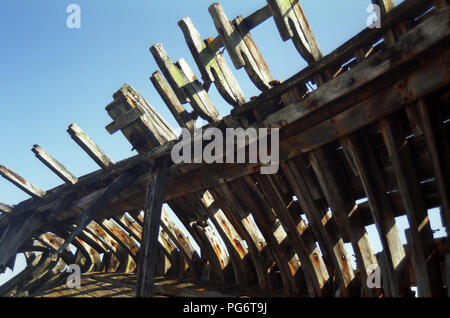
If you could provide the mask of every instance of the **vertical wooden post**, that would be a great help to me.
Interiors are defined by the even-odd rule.
[[[137,279],[137,289],[136,293],[137,297],[150,297],[153,283],[153,277],[157,254],[157,244],[164,193],[168,170],[169,162],[169,158],[164,157],[157,162],[157,165],[154,170],[155,172],[153,181],[149,182],[146,197],[144,213],[144,221],[142,241],[140,249]]]
[[[381,131],[389,154],[396,177],[399,191],[401,195],[404,207],[407,213],[410,227],[410,243],[412,251],[411,256],[415,265],[415,271],[419,294],[422,297],[428,297],[441,294],[439,267],[437,263],[433,235],[431,228],[423,195],[417,175],[416,169],[409,149],[409,145],[405,139],[405,134],[402,130],[401,124],[397,118],[389,118],[381,121],[380,124]]]
[[[369,201],[371,212],[379,233],[384,252],[387,278],[390,291],[386,294],[392,297],[399,297],[402,291],[409,288],[409,284],[401,284],[405,281],[400,274],[400,265],[406,260],[404,249],[399,237],[394,214],[393,209],[387,194],[381,172],[377,164],[376,159],[370,147],[368,138],[364,135],[355,135],[344,139],[342,143],[349,153],[355,165]]]

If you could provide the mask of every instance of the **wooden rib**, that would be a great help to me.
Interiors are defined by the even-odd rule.
[[[440,286],[439,269],[435,255],[433,235],[428,217],[426,208],[417,175],[411,155],[408,144],[405,140],[405,136],[400,122],[395,118],[381,120],[380,125],[381,131],[391,160],[404,206],[407,212],[410,229],[411,239],[412,257],[416,258],[414,261],[416,278],[419,294],[422,297],[437,295],[441,295],[442,291]]]
[[[182,223],[192,236],[201,249],[202,255],[202,261],[207,262],[208,260],[209,264],[204,263],[203,272],[203,279],[215,279],[219,282],[224,283],[232,278],[232,266],[229,266],[229,258],[226,252],[220,244],[215,232],[207,222],[208,217],[202,205],[198,201],[193,194],[180,198],[167,202]]]
[[[322,147],[307,154],[311,164],[328,203],[333,213],[337,216],[338,224],[351,240],[362,282],[361,286],[366,296],[375,296],[375,291],[371,289],[365,284],[367,277],[372,273],[367,270],[373,265],[379,265],[373,252],[368,237],[368,235],[358,212],[351,214],[358,207],[348,185],[348,181],[342,171],[339,167],[335,159],[333,161],[333,152],[329,149]]]
[[[142,228],[138,222],[124,213],[122,216],[118,217],[114,217],[115,222],[116,222],[129,232],[131,236],[133,236],[139,243],[142,239]]]
[[[316,239],[313,237],[308,237],[307,233],[312,234],[311,232],[306,231],[299,214],[290,213],[286,207],[290,202],[284,202],[283,197],[277,189],[274,183],[273,176],[255,176],[255,179],[261,187],[269,203],[281,222],[282,226],[286,231],[290,241],[300,259],[302,268],[305,274],[310,295],[319,297],[327,295],[326,286],[330,277],[326,269],[320,253],[315,244]]]
[[[185,278],[187,274],[186,273],[188,268],[188,264],[185,258],[180,256],[182,255],[177,248],[175,243],[171,240],[168,234],[163,230],[159,232],[159,241],[161,246],[161,250],[164,252],[166,257],[168,258],[172,268],[175,273],[179,279]]]
[[[213,122],[220,119],[220,115],[205,90],[199,82],[190,68],[184,59],[179,60],[178,62],[174,64],[169,57],[161,44],[155,44],[149,49],[162,72],[177,96],[179,100],[182,104],[189,102],[196,112],[203,118],[209,122]]]
[[[104,271],[111,272],[125,272],[128,267],[129,262],[129,258],[128,254],[124,248],[111,236],[106,232],[104,228],[94,221],[91,221],[85,228],[85,232],[90,234],[90,238],[94,239],[95,242],[100,243],[104,246],[106,251],[103,258],[101,267],[102,267]]]
[[[404,276],[406,257],[403,245],[400,240],[397,228],[392,206],[388,196],[382,176],[369,142],[367,136],[362,133],[346,138],[341,142],[351,155],[368,198],[371,212],[377,228],[383,249],[386,271],[388,275],[387,279],[388,283],[385,289],[386,295],[393,297],[399,297],[409,290],[410,286]]]
[[[261,290],[266,291],[271,288],[268,273],[262,253],[267,244],[253,220],[249,216],[243,217],[244,212],[242,207],[230,190],[227,184],[222,185],[210,190],[214,199],[220,206],[223,212],[232,225],[240,234],[247,243],[249,252],[256,270],[259,286]]]
[[[219,206],[209,191],[196,193],[196,196],[201,202],[209,216],[211,221],[217,230],[229,253],[231,263],[233,267],[235,281],[238,286],[241,285],[248,284],[251,270],[247,261],[248,250],[244,245],[242,239]]]
[[[209,7],[209,11],[219,34],[227,50],[236,69],[244,67],[250,78],[259,89],[263,91],[270,89],[273,78],[265,62],[254,43],[248,28],[247,28],[242,17],[238,17],[231,24],[228,19],[220,3],[215,3]]]
[[[101,225],[112,237],[128,251],[130,256],[135,260],[137,260],[137,256],[139,249],[139,244],[121,228],[118,225],[115,221],[111,220],[103,220]]]
[[[280,147],[280,160],[282,161],[297,155],[303,151],[319,146],[332,141],[339,137],[354,131],[403,106],[405,102],[405,96],[410,94],[398,94],[395,87],[390,87],[387,93],[380,93],[378,98],[371,98],[364,103],[370,106],[371,111],[367,114],[365,105],[361,103],[355,106],[354,110],[359,109],[358,113],[350,112],[335,117],[338,123],[342,118],[352,118],[356,116],[362,120],[351,120],[358,124],[346,129],[334,131],[336,122],[327,121],[326,129],[319,129],[322,133],[318,134],[316,129],[310,129],[285,140],[281,140]],[[430,65],[416,70],[408,76],[409,80],[404,89],[414,95],[413,99],[429,93],[446,84],[448,76],[443,65],[449,60],[448,51],[440,55],[442,59],[429,58]],[[214,168],[214,164],[210,167],[202,167],[196,175],[193,171],[189,176],[196,176],[190,179],[195,181],[187,186],[179,183],[174,184],[169,188],[167,199],[182,195],[187,192],[198,191],[241,175],[250,174],[252,170],[250,166],[232,167],[226,170]],[[137,158],[131,158],[125,161],[118,169],[127,169],[128,163],[132,164],[140,160],[145,160],[170,152],[171,145],[167,144],[149,153]],[[435,20],[437,26],[444,23],[441,19],[447,11],[437,12],[435,16],[424,22]],[[21,208],[35,210],[38,200],[32,200]],[[143,206],[128,205],[126,209],[139,209]],[[395,98],[385,99],[388,94],[394,94]],[[1,218],[1,224],[8,223],[7,219]],[[180,171],[178,165],[173,167],[174,171]],[[321,87],[317,91],[322,90],[323,95],[327,91]],[[372,120],[369,115],[376,115]],[[60,191],[56,191],[55,196],[60,194]],[[341,80],[342,76],[334,80]],[[304,143],[309,137],[309,142]],[[62,189],[67,191],[66,186]],[[287,116],[282,119],[290,118]],[[203,168],[207,169],[207,173]]]
[[[270,209],[265,205],[265,201],[262,197],[255,183],[251,177],[245,177],[244,180],[236,181],[235,185],[240,193],[247,199],[243,203],[251,213],[258,227],[261,231],[269,247],[273,252],[273,256],[279,269],[285,294],[289,295],[302,294],[305,290],[304,286],[299,285],[298,281],[290,267],[290,261],[285,250],[282,249],[282,244],[286,234],[282,226],[275,226],[278,220],[276,219],[271,220],[268,216],[266,212],[272,213]]]
[[[38,145],[34,145],[32,149],[38,159],[42,162],[66,183],[71,184],[75,184],[79,180],[60,163],[55,159],[45,150]]]
[[[199,279],[200,275],[199,262],[200,258],[197,252],[193,247],[190,242],[189,238],[184,235],[183,233],[173,221],[170,217],[166,210],[163,208],[162,212],[161,221],[161,225],[164,231],[169,237],[176,246],[183,256],[191,269],[193,276]]]
[[[426,145],[430,154],[436,180],[440,196],[441,206],[441,212],[443,216],[443,222],[448,228],[450,224],[450,168],[447,163],[450,161],[450,149],[448,137],[442,126],[442,117],[438,109],[432,107],[424,100],[422,99],[417,102],[417,108],[420,124],[426,140]]]
[[[319,61],[322,57],[321,51],[304,13],[300,5],[299,1],[283,0],[267,0],[268,3],[281,36],[284,41],[292,39],[295,46],[304,59],[310,64]]]
[[[2,165],[0,165],[0,175],[6,179],[31,196],[37,198],[41,198],[45,196],[46,192],[29,182],[22,177],[11,170]]]
[[[363,62],[358,64],[351,70],[343,74],[337,78],[326,83],[312,93],[305,100],[286,106],[281,110],[269,116],[264,120],[264,124],[273,127],[280,127],[283,120],[288,124],[300,119],[326,105],[337,97],[353,91],[357,88],[371,80],[393,70],[393,66],[390,62],[382,63],[378,63],[375,61],[386,61],[395,52],[403,52],[395,64],[405,62],[409,60],[410,54],[414,55],[426,48],[432,43],[436,43],[444,38],[449,36],[450,32],[446,29],[441,32],[440,28],[448,23],[449,17],[448,11],[446,13],[438,14],[432,19],[426,21],[421,25],[405,34],[396,44],[387,51],[378,53]],[[414,50],[409,50],[405,53],[404,46],[415,38],[424,36],[423,41],[418,41]]]
[[[180,126],[188,129],[192,133],[194,132],[195,126],[194,120],[181,103],[173,90],[165,79],[159,71],[156,71],[151,77],[150,79],[154,86],[165,103]]]
[[[95,199],[92,203],[87,209],[83,211],[77,223],[77,227],[66,240],[66,242],[62,246],[59,252],[69,245],[74,238],[84,229],[93,218],[105,208],[110,201],[118,195],[122,191],[135,181],[139,173],[139,169],[135,169],[134,171],[130,171],[126,172],[118,177],[103,191],[99,197]]]
[[[195,28],[190,18],[188,17],[179,21],[178,24],[183,32],[185,38],[189,49],[195,61],[201,72],[204,81],[214,82],[221,96],[231,105],[241,105],[245,103],[245,97],[238,83],[223,57],[221,52],[217,51],[212,51],[208,45],[209,39],[203,41],[199,33]]]
[[[151,296],[156,259],[157,245],[158,236],[161,217],[161,213],[164,195],[164,190],[167,176],[169,161],[167,158],[163,158],[154,169],[155,177],[153,182],[149,182],[145,203],[142,241],[140,249],[137,278],[136,296],[141,297],[147,297]]]
[[[328,206],[323,201],[315,188],[311,173],[307,170],[303,158],[299,158],[296,160],[292,160],[287,163],[281,165],[287,179],[298,199],[303,211],[311,225],[313,231],[317,231],[316,236],[323,252],[326,257],[333,265],[328,271],[337,275],[336,279],[340,289],[340,295],[350,296],[352,292],[351,288],[355,275],[352,268],[348,262],[346,262],[349,258],[344,245],[344,240],[337,227],[335,217],[328,212]]]
[[[88,136],[86,134],[77,124],[73,123],[69,127],[67,131],[71,136],[72,139],[92,158],[101,168],[105,169],[115,164],[100,147]]]

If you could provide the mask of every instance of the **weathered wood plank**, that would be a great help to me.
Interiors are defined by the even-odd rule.
[[[114,165],[114,161],[112,161],[104,151],[80,128],[77,124],[73,123],[69,127],[67,131],[71,136],[72,139],[92,158],[101,168],[105,169],[113,165]]]
[[[401,39],[392,47],[388,50],[374,55],[354,67],[337,78],[329,81],[313,92],[308,97],[301,101],[287,106],[281,110],[269,116],[264,120],[264,124],[273,127],[282,127],[281,122],[286,125],[302,118],[328,104],[339,96],[343,96],[354,91],[370,81],[396,69],[400,65],[405,63],[417,54],[424,51],[427,47],[444,39],[450,35],[450,31],[446,27],[450,19],[449,9],[439,13],[416,28],[403,35]]]
[[[0,212],[3,213],[10,213],[14,208],[14,207],[0,202]]]
[[[230,23],[220,3],[214,3],[209,7],[209,11],[219,34],[222,38],[223,43],[227,50],[236,69],[244,67],[254,84],[262,91],[268,90],[272,87],[271,83],[273,78],[264,60],[255,45],[249,31],[246,26],[242,17],[237,18]]]
[[[337,216],[338,224],[351,240],[352,245],[355,255],[362,283],[361,286],[366,296],[375,296],[375,291],[368,288],[366,281],[371,272],[369,272],[371,266],[379,264],[373,252],[364,226],[359,214],[353,212],[358,208],[352,195],[348,180],[339,167],[338,162],[333,157],[332,149],[323,147],[308,153],[308,157],[333,214]]]
[[[308,290],[310,295],[319,297],[327,294],[326,287],[329,277],[330,277],[324,265],[321,255],[316,246],[314,236],[309,240],[305,238],[305,230],[302,226],[300,216],[289,213],[286,207],[288,203],[284,202],[282,196],[277,189],[272,180],[273,176],[259,176],[255,175],[255,179],[261,187],[270,205],[278,217],[282,225],[285,230],[290,241],[300,260],[303,271],[306,277],[306,281],[308,285]],[[316,262],[318,266],[314,266]]]
[[[176,246],[180,252],[187,262],[189,266],[194,277],[199,278],[200,274],[199,262],[200,258],[197,252],[193,247],[188,237],[185,236],[175,223],[170,217],[166,210],[162,208],[161,223],[162,228]]]
[[[202,39],[200,34],[195,28],[190,18],[188,17],[179,21],[178,24],[183,32],[185,39],[193,57],[202,74],[202,77],[205,82],[214,82],[221,96],[231,105],[240,105],[245,103],[245,97],[243,92],[225,60],[223,57],[221,52],[213,51],[210,48]]]
[[[302,208],[311,225],[312,231],[317,231],[316,236],[322,251],[326,257],[334,266],[328,269],[330,273],[334,273],[337,277],[335,279],[340,289],[342,295],[350,296],[352,292],[351,288],[355,275],[352,268],[349,263],[344,260],[349,260],[344,244],[344,240],[340,232],[337,227],[335,217],[328,212],[328,206],[322,202],[317,194],[313,194],[314,184],[311,173],[306,168],[303,158],[298,158],[296,163],[293,159],[285,164],[281,165],[288,181],[297,197]]]
[[[268,4],[273,14],[274,19],[281,36],[284,41],[291,39],[299,52],[306,61],[311,64],[320,60],[322,56],[319,46],[306,18],[306,17],[300,5],[299,1],[283,0],[267,0]]]
[[[227,252],[221,246],[215,232],[207,221],[208,217],[206,212],[204,211],[204,207],[195,196],[193,194],[172,200],[167,202],[182,223],[192,236],[200,248],[201,252],[203,265],[202,280],[214,280],[220,283],[227,283],[233,276],[232,270]]]
[[[161,217],[161,213],[164,195],[164,190],[166,181],[169,162],[168,158],[162,158],[154,169],[155,176],[154,180],[149,182],[144,212],[144,222],[142,240],[139,257],[137,280],[137,289],[136,293],[137,297],[150,297],[153,284],[153,275],[155,270],[157,245],[158,236]]]
[[[78,182],[78,179],[59,162],[53,157],[44,149],[38,145],[34,145],[32,149],[38,159],[42,162],[66,183],[70,184],[74,184]]]
[[[156,71],[151,77],[150,79],[154,86],[165,103],[180,126],[188,129],[193,134],[195,127],[194,121],[192,117],[181,103],[173,90],[165,79],[159,71]]]
[[[283,287],[283,290],[286,295],[302,294],[306,290],[305,286],[299,286],[297,278],[294,276],[297,274],[297,270],[292,270],[290,261],[288,257],[288,253],[282,248],[282,244],[287,235],[277,218],[271,220],[265,212],[269,212],[273,215],[272,211],[265,203],[265,201],[255,183],[251,177],[245,177],[244,180],[237,180],[234,184],[238,192],[247,199],[241,202],[250,211],[257,225],[264,237],[268,247],[272,250],[274,258],[279,269]]]
[[[417,109],[419,116],[420,124],[426,140],[426,145],[431,157],[434,173],[439,190],[443,222],[448,228],[450,224],[450,168],[447,163],[450,161],[450,145],[447,135],[442,127],[443,118],[439,113],[439,109],[433,109],[424,99],[418,100]]]
[[[0,175],[6,179],[31,196],[37,198],[41,198],[45,196],[46,192],[42,190],[22,177],[11,170],[2,165],[0,165]]]
[[[122,116],[126,116],[129,111],[137,107],[143,115],[129,125],[121,129],[123,134],[128,138],[134,149],[141,153],[144,149],[147,151],[166,143],[171,140],[176,139],[176,133],[164,119],[150,104],[138,91],[128,84],[124,84],[118,91],[113,94],[114,101],[106,107],[108,114],[115,120],[119,120]]]
[[[191,69],[184,59],[180,59],[177,63],[174,64],[169,57],[161,44],[155,44],[149,49],[162,72],[182,104],[189,102],[196,112],[203,118],[209,122],[214,122],[220,119],[220,116],[216,108],[206,92],[195,76]]]
[[[21,224],[15,224],[11,223],[8,227],[2,234],[0,237],[0,247],[1,251],[0,258],[0,272],[3,272],[9,261],[14,255],[17,251],[34,232],[42,222],[37,216],[33,216],[25,222]]]
[[[382,31],[391,27],[404,20],[416,17],[420,13],[425,11],[432,6],[432,0],[411,0],[403,2],[395,8],[382,20],[381,29],[373,28],[367,28],[349,40],[326,56],[319,62],[309,66],[281,84],[266,92],[264,92],[254,100],[240,107],[233,109],[232,114],[237,115],[249,111],[261,104],[291,90],[296,87],[303,85],[316,75],[342,64],[352,58],[355,52],[362,48],[377,42],[382,35]]]
[[[424,297],[428,297],[442,294],[442,288],[440,285],[439,265],[434,254],[434,244],[433,235],[427,212],[413,160],[410,152],[409,145],[405,139],[405,133],[400,122],[395,117],[382,120],[379,124],[387,150],[391,159],[402,200],[408,216],[410,239],[411,239],[412,257],[417,258],[414,260],[416,279],[418,288],[419,296]]]
[[[232,193],[227,184],[222,185],[210,190],[215,202],[219,204],[225,215],[233,226],[247,243],[249,253],[255,267],[260,289],[264,291],[270,289],[270,283],[265,262],[263,258],[262,252],[267,245],[265,240],[254,221],[250,216],[244,216],[244,212],[242,207],[233,193]]]
[[[130,110],[126,113],[116,119],[110,124],[105,127],[105,129],[109,132],[107,133],[113,134],[118,131],[124,128],[140,118],[144,113],[141,108],[136,107]]]
[[[381,173],[370,145],[367,136],[361,134],[345,138],[341,143],[348,151],[355,165],[369,201],[370,209],[377,228],[383,249],[386,270],[388,274],[387,280],[389,290],[384,289],[390,297],[400,297],[404,292],[410,288],[401,272],[405,267],[401,268],[402,263],[406,262],[406,255],[400,240],[393,211]]]
[[[142,173],[142,167],[138,167],[138,169],[134,169],[126,172],[121,175],[117,178],[103,191],[102,191],[101,195],[92,202],[87,209],[83,211],[77,223],[77,227],[66,240],[58,252],[60,252],[71,243],[71,242],[88,224],[99,213],[107,206],[109,202],[135,181],[139,174]]]
[[[243,243],[242,239],[219,206],[209,191],[206,191],[195,194],[196,196],[201,202],[209,216],[211,221],[217,230],[218,233],[225,245],[228,251],[233,269],[235,281],[238,286],[248,284],[250,277],[250,273],[252,270],[247,262],[248,249]]]

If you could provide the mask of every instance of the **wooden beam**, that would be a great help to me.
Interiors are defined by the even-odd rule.
[[[244,22],[243,18],[240,16],[231,23],[228,19],[220,3],[214,3],[209,7],[209,11],[219,34],[227,50],[236,69],[244,68],[255,85],[262,91],[268,90],[272,87],[271,83],[273,78],[262,56],[258,50],[247,27]]]
[[[145,203],[144,216],[143,237],[140,249],[137,278],[137,297],[148,297],[152,296],[153,279],[156,261],[157,243],[164,195],[164,191],[167,175],[169,162],[167,158],[163,158],[154,169],[155,177],[153,181],[149,182]]]
[[[204,207],[208,215],[210,220],[213,224],[225,245],[228,252],[234,273],[235,280],[237,285],[242,285],[248,283],[249,279],[250,279],[249,274],[251,270],[247,262],[248,249],[244,245],[242,239],[219,206],[208,190],[204,192],[200,192],[195,194],[196,197]]]
[[[159,71],[156,71],[151,77],[150,79],[154,86],[157,91],[169,109],[176,120],[180,127],[187,128],[193,134],[195,127],[195,123],[192,117],[181,103],[173,90],[165,79]]]
[[[203,41],[200,34],[195,28],[190,18],[188,17],[179,21],[178,24],[182,30],[188,46],[194,59],[202,74],[202,77],[204,81],[214,82],[221,96],[231,105],[241,105],[245,103],[245,97],[243,92],[225,60],[223,57],[221,52],[212,51],[206,42],[212,41],[210,40]]]
[[[312,231],[317,231],[316,236],[326,259],[333,264],[332,268],[329,268],[329,272],[337,274],[336,280],[342,295],[351,296],[352,292],[351,288],[354,284],[355,275],[353,269],[345,260],[350,259],[345,249],[343,236],[338,229],[336,222],[336,218],[328,212],[328,206],[324,201],[315,183],[312,179],[313,175],[306,167],[306,161],[302,158],[297,158],[281,165],[282,169],[298,200],[308,220],[312,226]]]
[[[67,131],[75,142],[103,169],[109,168],[110,166],[114,165],[114,161],[112,161],[104,151],[80,128],[77,124],[74,123],[69,126]]]
[[[355,165],[369,201],[370,209],[377,228],[383,249],[386,269],[388,276],[386,279],[388,288],[385,288],[386,295],[390,297],[399,297],[405,293],[410,287],[404,275],[406,256],[398,232],[392,206],[387,193],[384,182],[373,151],[370,146],[369,141],[366,135],[362,133],[344,139],[342,143],[349,153]]]
[[[174,64],[169,57],[161,44],[155,44],[149,49],[159,67],[177,96],[181,103],[189,102],[196,112],[203,118],[209,122],[214,122],[220,119],[220,116],[216,108],[205,90],[195,76],[193,72],[185,60],[181,59],[176,63]]]
[[[324,265],[321,255],[315,243],[316,240],[313,235],[310,239],[305,238],[307,237],[303,222],[298,214],[291,214],[287,209],[289,202],[284,202],[283,198],[276,186],[274,185],[273,176],[263,176],[255,175],[255,179],[261,188],[268,202],[279,219],[286,232],[290,242],[299,257],[308,287],[308,292],[311,297],[319,297],[327,295],[327,289],[330,285],[328,283],[330,277]]]
[[[296,277],[297,271],[293,265],[288,258],[288,253],[282,248],[282,244],[287,235],[283,228],[277,219],[270,219],[268,215],[273,213],[271,209],[266,203],[260,191],[251,177],[245,177],[244,180],[237,180],[234,184],[238,192],[247,199],[242,201],[242,203],[252,215],[257,225],[264,237],[268,246],[271,250],[276,263],[280,272],[284,293],[287,295],[300,295],[306,290],[305,286],[298,285],[298,276]]]
[[[333,80],[328,81],[302,101],[288,105],[281,110],[269,116],[264,120],[264,124],[273,127],[281,127],[281,121],[286,125],[305,117],[311,113],[328,104],[338,96],[342,96],[354,91],[364,85],[388,72],[392,72],[398,66],[409,61],[414,56],[425,49],[449,36],[450,32],[446,26],[450,18],[449,10],[445,10],[402,36],[402,38],[392,47],[389,50],[375,54],[363,62]],[[408,43],[414,43],[414,49],[411,47],[405,51],[405,46]],[[395,62],[390,61],[390,56],[399,54]],[[383,63],[378,63],[375,61],[383,61]]]
[[[29,182],[22,177],[11,170],[2,165],[0,165],[0,175],[9,181],[28,194],[35,198],[41,198],[45,196],[46,192],[42,190],[33,184]]]
[[[10,213],[14,208],[14,206],[11,206],[0,202],[0,212],[3,213]]]
[[[247,243],[249,253],[254,265],[256,272],[260,289],[267,292],[270,288],[270,280],[262,253],[267,244],[263,236],[254,221],[250,216],[244,216],[244,211],[238,200],[229,188],[228,184],[224,184],[209,190],[215,201],[221,208],[223,212],[231,224],[238,232]]]
[[[43,163],[67,184],[74,184],[78,182],[78,179],[59,162],[53,157],[45,150],[38,145],[34,145],[32,149],[38,159]]]
[[[104,128],[108,131],[108,133],[113,134],[118,131],[133,123],[144,115],[142,108],[138,107],[134,108],[133,108],[126,113],[116,119],[111,123]]]
[[[309,66],[274,88],[263,93],[255,99],[242,106],[232,110],[232,114],[235,115],[250,111],[262,104],[283,94],[290,91],[295,88],[303,85],[316,75],[349,61],[359,49],[372,45],[377,42],[382,35],[382,31],[390,28],[403,21],[414,18],[426,11],[432,6],[432,0],[410,0],[403,2],[392,10],[382,21],[382,25],[381,29],[371,29],[367,28],[349,40],[316,63]]]
[[[280,142],[280,158],[281,162],[342,137],[374,122],[411,102],[448,84],[448,70],[444,67],[450,60],[449,52],[444,45],[438,59],[432,54],[425,56],[429,64],[419,66],[412,71],[405,74],[408,78],[407,84],[402,80],[395,85],[381,88],[381,92],[357,103],[349,101],[349,105],[353,105],[349,111],[327,119],[321,115],[320,121],[326,119],[326,123],[317,124],[316,127],[309,128],[288,138],[281,135]],[[117,164],[115,168],[104,172],[98,171],[89,176],[81,178],[77,185],[73,187],[63,186],[47,195],[46,201],[42,201],[34,199],[28,202],[24,202],[15,208],[18,214],[23,214],[33,210],[43,210],[48,205],[56,204],[60,196],[67,194],[75,189],[83,196],[87,196],[70,210],[60,214],[61,219],[65,215],[76,215],[79,211],[79,207],[95,198],[100,192],[95,194],[91,192],[100,190],[105,186],[104,181],[138,164],[145,162],[151,162],[156,158],[170,153],[174,143],[168,143],[143,154],[130,158]],[[224,170],[222,165],[185,165],[181,164],[172,166],[169,181],[170,185],[166,190],[166,200],[208,188],[258,171],[257,165],[233,165]],[[117,203],[123,203],[121,210],[126,204],[125,210],[142,209],[141,200],[149,175],[145,174],[127,191],[114,202],[117,209]],[[430,23],[440,27],[448,22],[448,10],[444,9],[418,27],[428,27]],[[390,49],[386,51],[393,56],[391,60],[396,66],[402,63],[403,54],[397,54]],[[354,91],[343,92],[344,95],[335,96],[346,103]],[[435,32],[423,32],[429,36],[444,34],[448,37],[447,29]],[[325,96],[329,88],[324,85],[315,90],[321,92],[321,96]],[[422,41],[418,42],[410,48],[413,52],[417,48],[420,57],[423,50],[418,47]],[[9,222],[7,218],[0,216],[0,225],[3,226]],[[350,78],[343,78],[343,74],[332,81],[346,81]],[[292,113],[284,115],[280,120],[287,120]],[[189,178],[189,184],[181,182],[185,178]],[[395,73],[388,72],[387,77],[395,76]],[[341,123],[347,123],[347,118],[351,123],[350,127]],[[395,68],[391,68],[391,72],[397,72]],[[82,190],[82,186],[92,190]],[[419,56],[411,54],[410,58]],[[113,214],[114,205],[110,207]],[[423,31],[416,31],[417,35]],[[436,39],[435,44],[441,42]],[[314,113],[312,108],[309,113]],[[402,85],[402,93],[399,85]],[[433,27],[434,30],[441,28]],[[406,95],[410,98],[405,100]]]
[[[183,233],[172,219],[165,209],[163,207],[161,218],[161,226],[165,232],[176,246],[180,252],[187,262],[189,266],[194,277],[199,279],[201,275],[199,265],[200,258],[197,252],[193,247],[188,237],[183,234]]]
[[[102,191],[101,195],[92,202],[87,209],[83,211],[77,223],[77,227],[70,235],[63,244],[58,252],[60,253],[64,248],[68,246],[75,237],[93,220],[95,216],[103,210],[113,198],[117,197],[121,192],[134,182],[140,173],[142,173],[142,166],[137,168],[126,172],[122,174],[117,178],[103,191]]]
[[[134,108],[138,108],[142,114],[137,120],[122,128],[122,132],[129,140],[133,146],[138,152],[147,151],[177,138],[176,133],[164,119],[150,104],[138,91],[128,84],[124,84],[120,89],[113,94],[114,101],[106,107],[107,112],[114,120],[118,120]]]
[[[442,219],[448,230],[450,226],[450,168],[446,162],[449,162],[450,158],[450,147],[448,135],[443,128],[443,116],[437,108],[437,106],[432,106],[423,99],[420,99],[417,104],[417,110],[419,117],[419,122],[426,140],[426,145],[430,155],[437,184],[440,197]]]
[[[272,12],[276,24],[283,40],[293,39],[292,40],[295,46],[304,59],[310,64],[319,61],[322,57],[321,51],[304,13],[300,5],[299,1],[283,0],[267,0],[269,6]]]
[[[4,231],[0,237],[0,247],[1,251],[0,256],[0,272],[3,272],[8,263],[12,257],[16,254],[18,249],[22,246],[37,229],[41,223],[41,221],[38,216],[33,216],[30,218],[28,218],[26,222],[20,223],[11,223]]]
[[[340,227],[350,238],[360,274],[362,289],[367,297],[375,297],[375,291],[369,288],[365,283],[370,273],[369,268],[374,265],[379,265],[370,244],[369,238],[359,214],[354,212],[357,208],[347,177],[344,174],[336,158],[335,150],[329,146],[320,148],[308,153],[308,157],[322,189],[325,197],[333,213],[336,217]]]
[[[415,271],[417,284],[420,297],[428,297],[441,295],[442,291],[440,280],[439,265],[435,255],[433,235],[428,215],[416,170],[414,166],[414,161],[412,157],[403,127],[396,117],[391,117],[380,122],[380,129],[393,166],[400,194],[408,216],[411,252],[411,256],[414,257]]]
[[[239,85],[220,51],[211,49],[209,44],[214,42],[210,37],[203,42],[200,35],[191,22],[190,18],[186,18],[179,21],[179,25],[183,32],[189,48],[202,74],[204,81],[210,84],[210,83],[214,82],[219,92],[228,103],[234,106],[245,104],[245,97]]]

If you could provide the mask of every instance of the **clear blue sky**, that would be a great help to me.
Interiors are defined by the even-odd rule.
[[[200,75],[177,23],[183,17],[190,16],[194,24],[204,38],[218,35],[207,9],[213,0],[187,0],[167,1],[129,0],[125,1],[109,0],[0,0],[0,41],[2,45],[0,52],[0,162],[44,190],[60,185],[62,181],[40,162],[31,151],[33,144],[39,144],[79,177],[99,168],[72,140],[66,132],[68,126],[74,121],[116,161],[126,158],[134,154],[130,145],[120,133],[110,136],[104,128],[111,121],[104,108],[112,99],[112,94],[125,83],[132,85],[151,103],[174,128],[179,127],[148,79],[158,68],[149,51],[151,45],[161,42],[173,61],[184,57],[200,79]],[[369,0],[303,0],[301,3],[324,54],[328,53],[365,28],[368,15],[366,11]],[[251,32],[275,79],[285,80],[307,66],[290,41],[282,42],[272,19],[270,19]],[[265,0],[221,0],[222,4],[230,20],[241,14],[245,17],[266,4]],[[15,204],[30,197],[0,177],[0,203]],[[67,6],[73,3],[81,6],[81,29],[70,29],[66,27]],[[242,69],[234,72],[247,98],[259,94]],[[221,99],[213,86],[209,92],[222,116],[227,115],[232,108]]]

